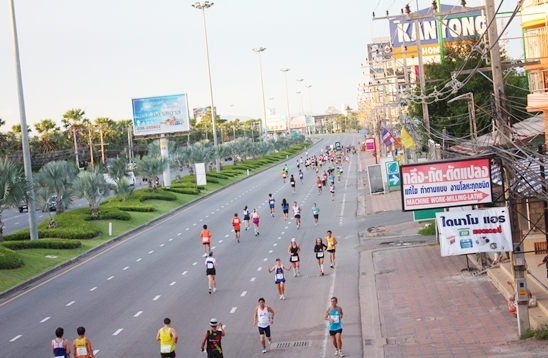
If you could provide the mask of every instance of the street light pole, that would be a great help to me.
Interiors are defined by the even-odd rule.
[[[212,126],[214,145],[216,165],[216,171],[220,173],[220,161],[218,148],[216,126],[216,116],[213,97],[213,93],[212,86],[210,65],[208,45],[207,30],[206,23],[205,10],[211,7],[215,3],[210,3],[208,0],[203,3],[197,2],[191,6],[197,9],[202,10],[204,29],[206,56],[210,96],[211,113],[212,121]]]
[[[303,103],[302,98],[302,82],[305,80],[301,78],[302,79],[298,79],[295,81],[298,81],[300,85],[300,92],[297,92],[300,94],[301,110],[301,115],[305,116],[304,115]]]
[[[312,110],[311,95],[311,89],[312,85],[307,85],[306,88],[308,88],[309,92],[310,115],[313,121],[312,125],[313,129],[312,127],[313,134],[315,134],[315,120],[312,114]]]
[[[14,1],[10,0],[10,8],[12,29],[12,33],[15,61],[18,96],[21,130],[22,147],[25,175],[29,184],[29,190],[28,192],[29,200],[27,201],[28,209],[30,236],[31,240],[38,240],[38,234],[36,214],[36,205],[33,184],[32,170],[28,136],[24,98],[19,52],[18,38],[14,5]]]
[[[251,49],[258,54],[260,65],[260,74],[261,84],[262,94],[263,114],[263,119],[261,125],[260,134],[264,130],[266,130],[266,108],[264,90],[263,74],[262,67],[261,52],[262,52],[267,49],[266,48],[261,47],[257,48]],[[266,139],[266,135],[265,138],[263,139]],[[261,137],[262,139],[262,134]]]
[[[290,114],[289,99],[288,92],[287,73],[290,69],[288,68],[279,69],[284,73],[285,77],[286,91],[287,113],[287,129],[289,137],[291,138],[291,133]]]

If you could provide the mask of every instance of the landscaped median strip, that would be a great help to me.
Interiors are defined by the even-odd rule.
[[[132,198],[124,202],[114,197],[101,204],[99,219],[110,220],[125,220],[128,230],[107,241],[101,241],[101,232],[108,232],[97,228],[104,224],[94,221],[95,217],[91,217],[88,208],[76,209],[54,217],[59,226],[65,224],[63,216],[67,217],[67,226],[54,229],[47,229],[46,223],[39,224],[39,235],[41,239],[37,241],[29,241],[28,229],[15,233],[5,235],[7,246],[12,245],[17,246],[17,250],[21,250],[21,245],[44,245],[45,250],[50,245],[55,245],[69,247],[76,256],[58,264],[52,259],[43,259],[52,266],[32,272],[25,272],[19,281],[24,283],[16,284],[0,294],[0,298],[4,297],[31,283],[39,280],[55,271],[77,262],[115,242],[130,237],[144,226],[150,226],[176,214],[187,207],[207,198],[220,189],[225,189],[246,178],[246,170],[255,171],[250,175],[255,175],[268,168],[286,160],[284,152],[279,152],[269,161],[264,158],[257,159],[262,164],[254,164],[254,160],[249,160],[234,167],[226,166],[221,173],[208,173],[208,186],[204,188],[206,192],[199,192],[200,197],[192,199],[187,196],[196,194],[179,193],[179,191],[188,189],[183,186],[195,180],[195,176],[187,176],[182,178],[181,183],[173,183],[172,188],[163,190],[159,189],[159,195],[153,195],[150,189],[135,190],[135,194],[139,201]],[[147,218],[144,225],[139,225],[135,227],[131,224],[134,220],[127,211],[153,214],[157,209],[155,205],[145,204],[141,201],[153,199],[168,200],[180,203],[179,207],[165,213],[160,212],[156,218]],[[3,276],[12,275],[21,269],[3,270],[2,253],[6,253],[11,259],[11,265],[20,266],[22,260],[15,250],[11,250],[0,244],[0,282],[7,282]],[[300,145],[286,154],[291,157],[297,156],[305,147]],[[75,249],[80,242],[86,244],[89,249],[83,253],[78,252],[82,249]],[[74,226],[74,221],[78,220],[78,215],[86,219]],[[56,235],[65,239],[54,238],[46,240],[41,237],[50,237]],[[74,234],[71,238],[69,230]],[[133,209],[130,204],[136,204]],[[75,228],[84,229],[80,231]],[[28,277],[32,279],[24,280]]]

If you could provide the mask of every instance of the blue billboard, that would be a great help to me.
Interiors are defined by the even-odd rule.
[[[137,136],[163,134],[181,132],[187,132],[190,130],[187,94],[172,95],[141,98],[132,98],[134,135]]]

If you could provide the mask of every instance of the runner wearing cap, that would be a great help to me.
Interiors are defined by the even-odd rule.
[[[297,276],[301,276],[300,271],[300,257],[299,259],[300,246],[296,243],[296,239],[292,237],[290,246],[288,248],[288,253],[290,256],[290,263],[293,269],[294,277]]]
[[[207,342],[206,350],[208,358],[223,358],[223,351],[221,345],[221,339],[225,336],[225,332],[223,326],[221,322],[217,323],[217,319],[213,318],[210,321],[210,329],[206,332],[202,341],[201,347],[201,351],[204,352],[204,347]]]
[[[278,257],[276,260],[276,265],[273,267],[271,269],[269,265],[267,268],[269,272],[270,273],[275,272],[275,283],[278,287],[278,291],[280,295],[280,300],[285,300],[285,294],[284,296],[285,288],[284,290],[285,277],[284,270],[290,270],[291,268],[281,264],[281,261]]]
[[[266,353],[265,334],[268,341],[271,345],[271,336],[270,325],[273,324],[274,316],[274,310],[269,306],[265,305],[265,299],[261,297],[258,301],[259,305],[255,308],[254,317],[254,326],[257,325],[259,330],[260,336],[260,340],[263,348],[262,353]]]

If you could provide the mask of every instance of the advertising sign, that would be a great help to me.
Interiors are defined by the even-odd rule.
[[[306,117],[306,126],[309,127],[314,125],[315,121],[314,122],[314,117]]]
[[[492,202],[491,169],[489,158],[475,159],[455,161],[433,162],[426,162],[417,164],[401,166],[400,175],[402,187],[402,205],[403,211],[408,211],[421,209],[442,208],[456,206],[484,204]]]
[[[397,187],[399,188],[401,186],[400,177],[400,170],[398,161],[388,161],[390,162],[385,162],[385,165],[388,185],[388,189],[389,193],[392,189],[392,188]]]
[[[291,117],[291,127],[292,129],[297,128],[302,128],[306,127],[306,120],[305,116],[294,116],[296,117]]]
[[[366,146],[366,151],[374,151],[376,150],[375,139],[376,138],[366,138],[366,142],[365,140]]]
[[[286,117],[283,115],[270,115],[266,117],[266,127],[267,131],[285,131],[287,130],[286,121]]]
[[[384,187],[384,183],[382,177],[382,172],[381,166],[377,164],[378,165],[370,165],[367,167],[369,184],[370,190],[370,194],[384,194],[385,190]]]
[[[512,240],[510,220],[507,207],[498,207],[481,210],[442,212],[436,213],[436,222],[440,238],[440,244],[441,256],[447,256],[468,254],[480,252],[497,252],[512,251]]]
[[[134,136],[138,136],[182,132],[188,132],[190,129],[187,98],[186,94],[180,94],[178,95],[173,95],[132,99]]]

